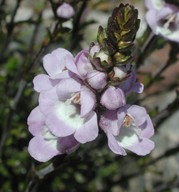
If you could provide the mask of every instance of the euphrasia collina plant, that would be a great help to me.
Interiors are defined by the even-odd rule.
[[[150,139],[154,132],[152,121],[144,108],[140,106],[127,104],[127,97],[132,92],[143,93],[143,84],[137,82],[134,68],[132,64],[134,56],[134,42],[137,31],[139,27],[138,11],[132,6],[128,4],[120,4],[119,7],[115,8],[111,16],[108,21],[107,28],[99,27],[97,38],[97,42],[91,44],[89,50],[82,50],[74,57],[67,49],[59,48],[44,56],[43,61],[43,66],[47,73],[38,75],[33,79],[34,88],[39,94],[39,105],[29,114],[28,121],[29,130],[34,137],[30,141],[28,149],[30,155],[38,161],[45,162],[57,155],[70,153],[77,149],[82,144],[95,140],[98,136],[100,128],[106,134],[109,148],[115,153],[121,155],[126,155],[126,149],[142,156],[149,154],[154,147],[154,143]]]

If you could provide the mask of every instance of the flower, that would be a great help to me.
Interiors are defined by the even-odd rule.
[[[131,106],[126,104],[126,97],[130,92],[134,91],[141,94],[143,90],[143,84],[136,82],[135,72],[132,68],[131,62],[134,56],[133,44],[137,30],[139,26],[138,11],[132,6],[122,4],[114,10],[112,16],[108,21],[107,28],[99,27],[97,38],[97,43],[92,43],[89,51],[85,50],[80,51],[75,57],[68,51],[62,48],[57,49],[43,57],[43,65],[47,74],[41,74],[36,76],[33,81],[35,91],[39,92],[39,102],[37,107],[33,109],[28,118],[28,124],[29,130],[34,137],[30,140],[28,150],[32,157],[39,161],[45,162],[57,155],[65,153],[71,153],[81,144],[92,141],[97,138],[99,130],[99,125],[106,134],[108,138],[108,143],[109,147],[115,154],[126,155],[125,148],[139,155],[145,155],[151,152],[154,147],[154,143],[150,139],[154,132],[153,126],[149,116],[144,108],[136,105]],[[57,10],[57,16],[68,19],[74,15],[74,10],[69,4],[63,3]],[[153,5],[148,2],[148,6]]]
[[[71,78],[67,78],[69,79],[64,79],[59,82],[58,85],[50,90],[42,92],[39,98],[39,106],[41,110],[46,116],[45,122],[49,129],[55,136],[60,137],[65,137],[73,134],[76,140],[81,143],[85,143],[93,140],[97,137],[98,133],[97,115],[94,111],[96,103],[96,99],[94,93],[88,88],[78,80]]]
[[[33,81],[34,85],[34,90],[38,92],[44,91],[50,89],[59,83],[60,79],[66,78],[69,77],[69,74],[66,68],[67,63],[74,63],[74,59],[72,54],[68,51],[67,50],[62,48],[58,48],[51,53],[44,56],[43,61],[43,66],[46,71],[48,75],[44,74],[37,75],[34,79]]]
[[[100,103],[108,109],[110,110],[114,110],[124,105],[125,105],[126,101],[125,102],[125,97],[123,92],[120,88],[116,88],[112,86],[111,86],[107,88],[103,94],[102,94]]]
[[[166,3],[164,1],[160,0],[145,0],[146,5],[148,9],[146,16],[147,23],[148,23],[154,34],[163,36],[163,37],[172,41],[174,41],[179,42],[179,37],[178,39],[179,33],[179,11],[178,7],[172,4]]]
[[[77,79],[78,78],[89,84],[92,88],[97,90],[99,91],[103,89],[107,84],[107,75],[106,73],[95,70],[89,58],[89,52],[85,50],[83,50],[79,52],[75,58],[75,66],[74,63],[70,62],[67,65],[67,69],[72,72],[76,75],[77,75]]]
[[[87,73],[87,77],[86,78],[88,83],[92,88],[97,90],[100,91],[105,88],[105,87],[107,84],[107,75],[106,73],[95,70],[93,70]]]
[[[37,107],[33,109],[28,118],[28,122],[29,130],[34,137],[30,140],[28,148],[28,150],[31,156],[37,160],[43,162],[45,162],[57,155],[65,153],[70,153],[74,151],[79,145],[75,138],[71,135],[67,137],[57,137],[51,133],[51,132],[48,128],[48,127],[45,123],[45,116],[40,110],[38,106]]]
[[[73,8],[70,4],[64,3],[58,7],[56,13],[57,11],[57,15],[62,18],[67,19],[68,19],[74,16],[75,12]]]
[[[122,155],[126,155],[126,153],[125,149],[127,149],[139,155],[143,156],[149,154],[154,147],[154,143],[150,139],[151,137],[154,133],[154,129],[151,121],[149,116],[144,108],[136,105],[127,105],[121,107],[117,110],[109,111],[104,112],[104,113],[101,117],[100,121],[100,125],[106,134],[108,138],[108,143],[109,147],[114,153]]]
[[[129,75],[127,79],[126,79],[121,82],[120,83],[118,87],[122,89],[125,94],[125,95],[129,95],[131,92],[142,93],[144,89],[144,85],[142,83],[136,82],[136,74],[135,70],[132,70]]]

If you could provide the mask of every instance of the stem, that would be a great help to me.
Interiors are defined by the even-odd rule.
[[[48,0],[51,5],[53,13],[55,18],[58,18],[56,11],[56,6],[52,0]]]
[[[169,55],[169,58],[165,64],[166,65],[163,65],[153,72],[152,76],[150,80],[145,87],[148,88],[146,87],[150,87],[155,80],[155,79],[159,77],[162,73],[163,72],[173,63],[177,61],[177,55],[176,57],[177,52],[174,56],[173,53],[175,53],[175,47],[174,49],[172,45]]]
[[[20,6],[20,4],[22,0],[17,0],[17,3],[13,12],[11,18],[10,22],[7,24],[7,34],[4,45],[2,48],[0,56],[0,60],[2,59],[5,52],[6,52],[10,42],[11,42],[13,32],[14,28],[15,24],[14,26],[14,21],[17,11]]]
[[[0,0],[0,6],[4,5],[5,4],[5,0]]]
[[[148,50],[156,39],[157,36],[151,32],[147,40],[146,42],[145,40],[145,43],[142,48],[140,52],[140,54],[136,62],[136,67],[137,69],[142,65],[145,58],[146,58],[147,52]]]
[[[23,92],[26,86],[26,81],[22,80],[20,81],[22,82],[20,82],[18,90],[12,102],[12,105],[8,113],[7,118],[6,118],[4,127],[0,142],[0,156],[2,155],[2,151],[3,151],[4,144],[8,135],[8,133],[11,128],[11,127],[13,116],[15,112],[17,106],[19,102]]]
[[[84,0],[80,9],[78,13],[78,14],[74,20],[73,24],[73,28],[72,32],[71,41],[72,42],[71,45],[70,50],[73,51],[78,43],[76,42],[78,42],[78,38],[77,38],[79,30],[80,23],[81,17],[87,5],[88,1],[86,0]]]

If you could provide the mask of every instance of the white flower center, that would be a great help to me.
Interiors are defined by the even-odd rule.
[[[58,102],[56,105],[56,113],[58,118],[66,124],[70,126],[75,128],[76,129],[80,128],[84,123],[84,119],[80,117],[80,107],[77,105],[75,104],[78,103],[79,105],[79,97],[77,95],[73,95],[75,96],[70,99],[69,99],[65,102]]]
[[[138,142],[139,140],[139,138],[141,133],[141,129],[135,126],[133,122],[133,119],[128,115],[127,114],[123,122],[123,126],[121,127],[119,135],[118,134],[117,138],[119,145],[125,148],[132,146],[133,144]]]
[[[42,132],[42,136],[43,136],[45,140],[55,140],[58,138],[52,134],[45,125],[44,127],[44,130]]]

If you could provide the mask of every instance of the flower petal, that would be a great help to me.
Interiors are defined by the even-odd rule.
[[[133,145],[126,147],[125,148],[137,154],[138,155],[144,156],[150,153],[154,148],[154,142],[146,138],[140,138],[139,142],[133,144]]]
[[[151,120],[149,116],[150,115],[147,115],[146,120],[143,125],[140,126],[142,131],[141,133],[141,137],[149,138],[153,136],[154,134],[154,128]]]
[[[148,9],[154,9],[159,10],[164,6],[165,2],[162,0],[145,0],[145,4]]]
[[[85,122],[84,122],[83,126],[82,126],[78,129],[76,131],[74,135],[75,139],[81,143],[85,143],[93,140],[98,136],[98,130],[97,117],[96,113],[92,112],[88,117],[89,118],[85,118]]]
[[[100,126],[104,131],[105,132],[107,133],[109,130],[114,136],[115,134],[115,136],[119,134],[119,132],[120,126],[118,126],[117,111],[115,110],[111,111],[107,111],[103,113],[101,117],[99,122]]]
[[[71,135],[69,136],[60,138],[59,141],[59,145],[60,151],[64,153],[68,153],[68,154],[73,152],[74,151],[78,148],[80,144],[79,143],[74,137],[75,136]]]
[[[154,147],[154,143],[150,140],[149,139],[140,137],[140,128],[137,128],[132,126],[130,127],[122,127],[120,131],[120,134],[115,138],[117,139],[120,146],[133,152],[139,155],[145,155],[151,152],[151,151]]]
[[[48,75],[44,74],[39,74],[41,75],[37,75],[33,80],[34,88],[35,91],[39,92],[50,89],[56,85],[57,83],[58,85],[59,80],[52,80]]]
[[[93,110],[94,110],[96,103],[96,99],[94,94],[91,90],[84,86],[82,86],[80,94],[80,98],[81,110],[81,117],[83,117],[87,115]]]
[[[58,150],[57,149],[57,139],[55,140],[46,140],[40,135],[37,136],[31,139],[29,143],[28,150],[31,156],[35,159],[41,162],[45,162],[49,160],[53,157],[62,153]]]
[[[39,106],[42,113],[46,115],[46,114],[50,113],[51,110],[55,104],[58,100],[58,97],[56,91],[56,86],[51,89],[46,91],[41,92],[40,96],[39,97]]]
[[[103,94],[102,94],[101,98],[100,103],[108,109],[110,110],[114,110],[124,105],[125,103],[125,97],[123,92],[120,88],[116,88],[111,86],[112,87],[107,88]]]
[[[79,110],[76,106],[67,102],[62,102],[58,101],[54,106],[53,108],[46,118],[46,123],[49,129],[55,136],[62,137],[68,136],[72,134],[82,126],[83,126],[84,123],[84,119],[80,117]]]
[[[131,105],[127,110],[127,114],[131,117],[132,117],[134,122],[136,126],[140,126],[141,125],[145,122],[147,117],[147,113],[145,109],[146,108],[144,108],[140,106],[135,105]]]
[[[44,129],[45,121],[44,115],[43,115],[39,109],[38,105],[37,107],[32,110],[27,120],[27,123],[29,127],[29,130],[33,136],[35,136],[41,134],[42,130]]]
[[[134,84],[131,89],[131,93],[132,91],[138,93],[142,93],[144,89],[144,85],[141,83],[138,82],[134,83]],[[129,94],[128,92],[127,94]]]
[[[158,34],[157,29],[157,19],[156,21],[157,15],[157,11],[155,10],[151,10],[153,9],[149,10],[146,14],[146,18],[147,22],[151,29],[152,29],[153,33],[157,35]]]
[[[58,48],[50,54],[47,54],[43,59],[43,65],[45,69],[51,78],[58,78],[58,75],[64,70],[67,63],[70,62],[74,62],[72,58],[73,58],[72,54],[68,51],[62,48]]]
[[[107,133],[108,141],[108,145],[109,147],[114,153],[125,156],[126,154],[125,150],[121,147],[115,138],[110,132],[109,130]]]
[[[64,101],[65,101],[71,97],[73,93],[79,92],[81,87],[81,84],[73,79],[72,78],[68,78],[68,79],[61,80],[59,84],[57,86],[57,92],[59,100]]]
[[[93,70],[92,64],[90,62],[88,57],[89,53],[87,51],[83,50],[82,51],[78,53],[79,54],[75,57],[75,61],[77,68],[77,69],[81,77],[84,78],[86,77],[87,73]]]
[[[103,89],[107,84],[107,75],[105,73],[97,71],[98,70],[94,70],[87,73],[87,81],[92,88],[99,90]]]
[[[125,117],[127,113],[127,111],[128,105],[124,106],[123,106],[119,108],[117,112],[118,126],[121,127],[123,125]]]

